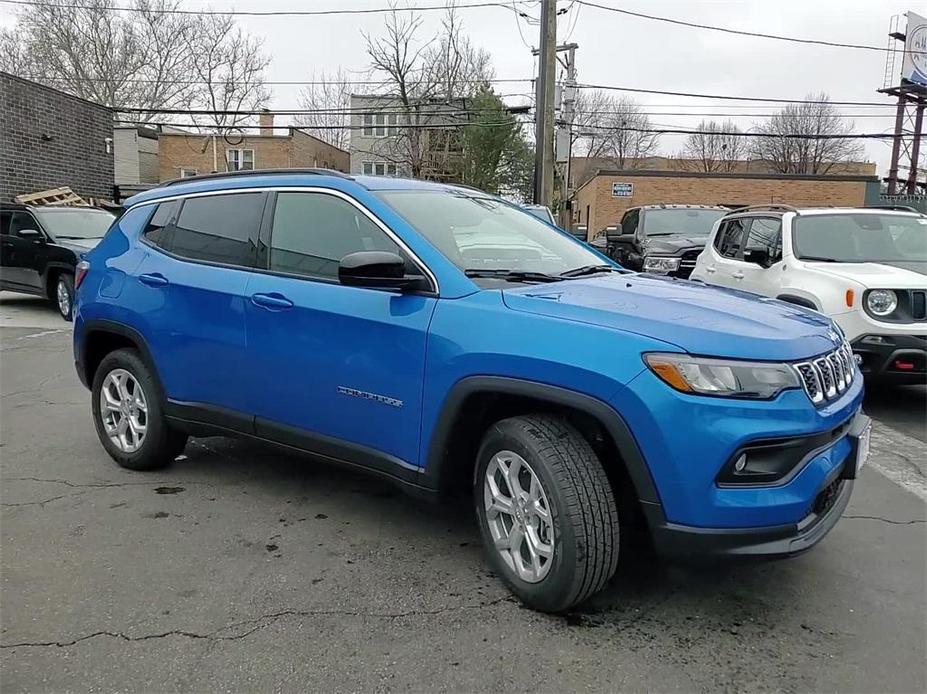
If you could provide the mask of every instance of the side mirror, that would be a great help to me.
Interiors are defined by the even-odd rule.
[[[338,275],[340,283],[349,286],[402,290],[423,289],[429,287],[426,278],[420,275],[407,275],[404,261],[398,254],[384,251],[362,251],[349,254],[342,258],[339,265]]]
[[[756,264],[762,267],[769,267],[770,263],[769,252],[765,249],[749,249],[744,252],[744,261],[750,263]]]
[[[45,242],[45,237],[38,230],[32,229],[21,229],[15,233],[20,239],[41,243]]]
[[[622,235],[622,229],[620,225],[613,227],[606,227],[605,233],[607,241],[614,243],[619,241]]]

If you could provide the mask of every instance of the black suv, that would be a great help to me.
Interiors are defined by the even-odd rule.
[[[86,207],[34,207],[11,203],[0,203],[0,289],[45,297],[54,303],[64,320],[71,320],[75,269],[82,253],[96,246],[116,217],[106,210]]]
[[[695,267],[697,257],[702,251],[715,222],[731,210],[723,207],[703,205],[660,204],[635,207],[626,211],[618,227],[608,229],[609,255],[629,270],[659,273],[681,278],[688,278]]]

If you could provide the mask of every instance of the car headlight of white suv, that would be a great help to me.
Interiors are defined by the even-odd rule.
[[[869,292],[866,299],[866,306],[869,312],[875,316],[882,317],[888,316],[894,312],[898,305],[897,295],[894,291],[886,289],[877,289]]]

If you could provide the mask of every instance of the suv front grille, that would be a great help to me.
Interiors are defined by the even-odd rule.
[[[817,405],[824,404],[842,395],[851,385],[858,372],[851,348],[845,343],[834,351],[812,360],[798,363],[793,365],[801,380],[805,391],[813,403]]]

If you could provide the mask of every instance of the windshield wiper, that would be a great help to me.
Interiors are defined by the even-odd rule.
[[[71,240],[94,240],[101,239],[104,237],[86,237],[80,236],[60,235],[56,235],[56,238],[60,239]]]
[[[561,281],[561,277],[553,276],[545,273],[505,269],[489,269],[470,268],[463,270],[466,276],[472,278],[496,278],[516,282],[522,281],[537,282],[550,282]]]
[[[807,261],[830,262],[843,262],[837,259],[829,257],[817,256],[800,256],[799,259]]]
[[[608,265],[601,264],[599,265],[587,265],[565,271],[559,275],[562,278],[571,278],[597,274],[605,272],[618,272],[618,269]]]

